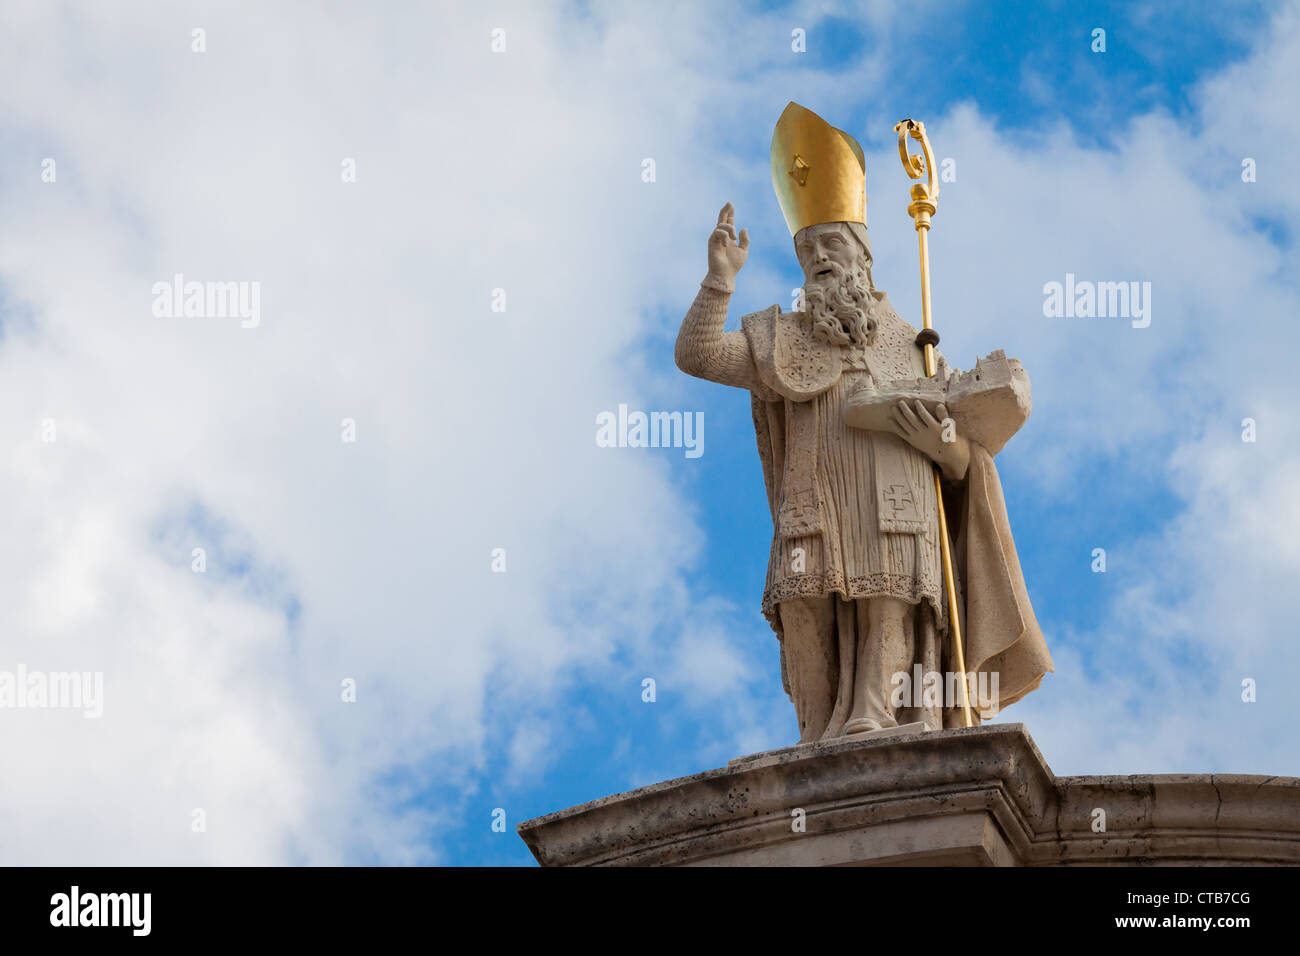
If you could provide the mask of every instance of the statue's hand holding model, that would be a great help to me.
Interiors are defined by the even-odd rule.
[[[724,332],[729,300],[749,251],[748,233],[736,230],[733,205],[724,205],[708,241],[708,272],[682,325],[674,351],[678,366],[688,374],[751,391],[756,435],[775,529],[762,608],[780,639],[783,684],[795,707],[802,742],[830,739],[914,723],[932,729],[961,725],[952,689],[964,679],[978,714],[986,718],[1036,688],[1052,663],[1027,597],[991,452],[956,428],[943,401],[892,400],[877,428],[858,428],[845,422],[845,409],[896,384],[926,377],[916,330],[899,318],[872,280],[872,260],[865,221],[865,162],[856,141],[801,107],[790,103],[778,124],[772,146],[772,175],[804,275],[803,311],[782,314],[778,305],[743,318],[741,331]],[[934,465],[940,468],[957,570],[967,674],[954,674],[947,645],[948,615],[940,557]],[[960,379],[939,356],[937,390]]]

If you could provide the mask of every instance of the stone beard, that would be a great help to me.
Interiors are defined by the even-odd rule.
[[[870,266],[864,254],[853,268],[845,269],[837,263],[827,264],[832,271],[831,281],[807,290],[804,295],[804,304],[812,323],[813,336],[830,345],[864,347],[871,344],[876,327],[874,315],[876,306],[870,274]]]

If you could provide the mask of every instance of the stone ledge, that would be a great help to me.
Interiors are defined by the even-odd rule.
[[[605,865],[1235,865],[1300,863],[1300,779],[1242,775],[1166,775],[1055,777],[1022,724],[998,725],[798,746],[740,758],[721,768],[619,794],[520,823],[518,831],[542,866]],[[1106,811],[1106,833],[1093,833],[1093,809]],[[793,832],[793,810],[804,810],[805,832]]]

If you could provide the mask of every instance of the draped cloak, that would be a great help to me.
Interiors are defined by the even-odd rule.
[[[827,512],[835,510],[818,489],[819,435],[825,435],[826,422],[817,420],[833,407],[816,399],[829,393],[838,400],[842,376],[852,374],[877,386],[924,374],[922,351],[915,343],[916,330],[896,315],[883,292],[873,292],[878,301],[876,338],[860,357],[861,372],[845,368],[840,348],[815,338],[804,313],[782,314],[778,305],[741,319],[762,387],[751,390],[754,425],[774,527],[773,549],[762,610],[781,640],[784,673],[784,642],[778,604],[793,596],[837,593],[846,600],[858,596],[843,574],[790,574],[786,563],[791,543],[820,540],[823,553],[834,551],[836,530]],[[999,707],[1005,707],[1037,688],[1053,664],[1026,591],[993,456],[972,440],[968,471],[962,482],[942,482],[949,530],[957,532],[953,550],[966,671],[986,680],[997,673]],[[947,608],[941,574],[933,581],[924,543],[938,544],[932,480],[917,481],[913,468],[905,477],[923,514],[902,515],[901,523],[886,540],[916,541],[920,554],[912,568],[915,578],[903,598],[928,604],[947,647]],[[875,464],[875,494],[883,494],[880,464]],[[884,441],[905,445],[897,436],[869,433]],[[951,372],[939,356],[939,375],[946,378]],[[893,460],[894,455],[877,455],[877,461]],[[921,517],[925,527],[906,524]],[[883,516],[888,506],[878,501]]]

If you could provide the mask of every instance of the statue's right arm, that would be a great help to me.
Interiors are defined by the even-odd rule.
[[[679,369],[688,374],[718,383],[758,391],[762,388],[746,335],[742,332],[724,332],[730,294],[720,283],[707,277],[684,319],[676,341],[675,360]]]

